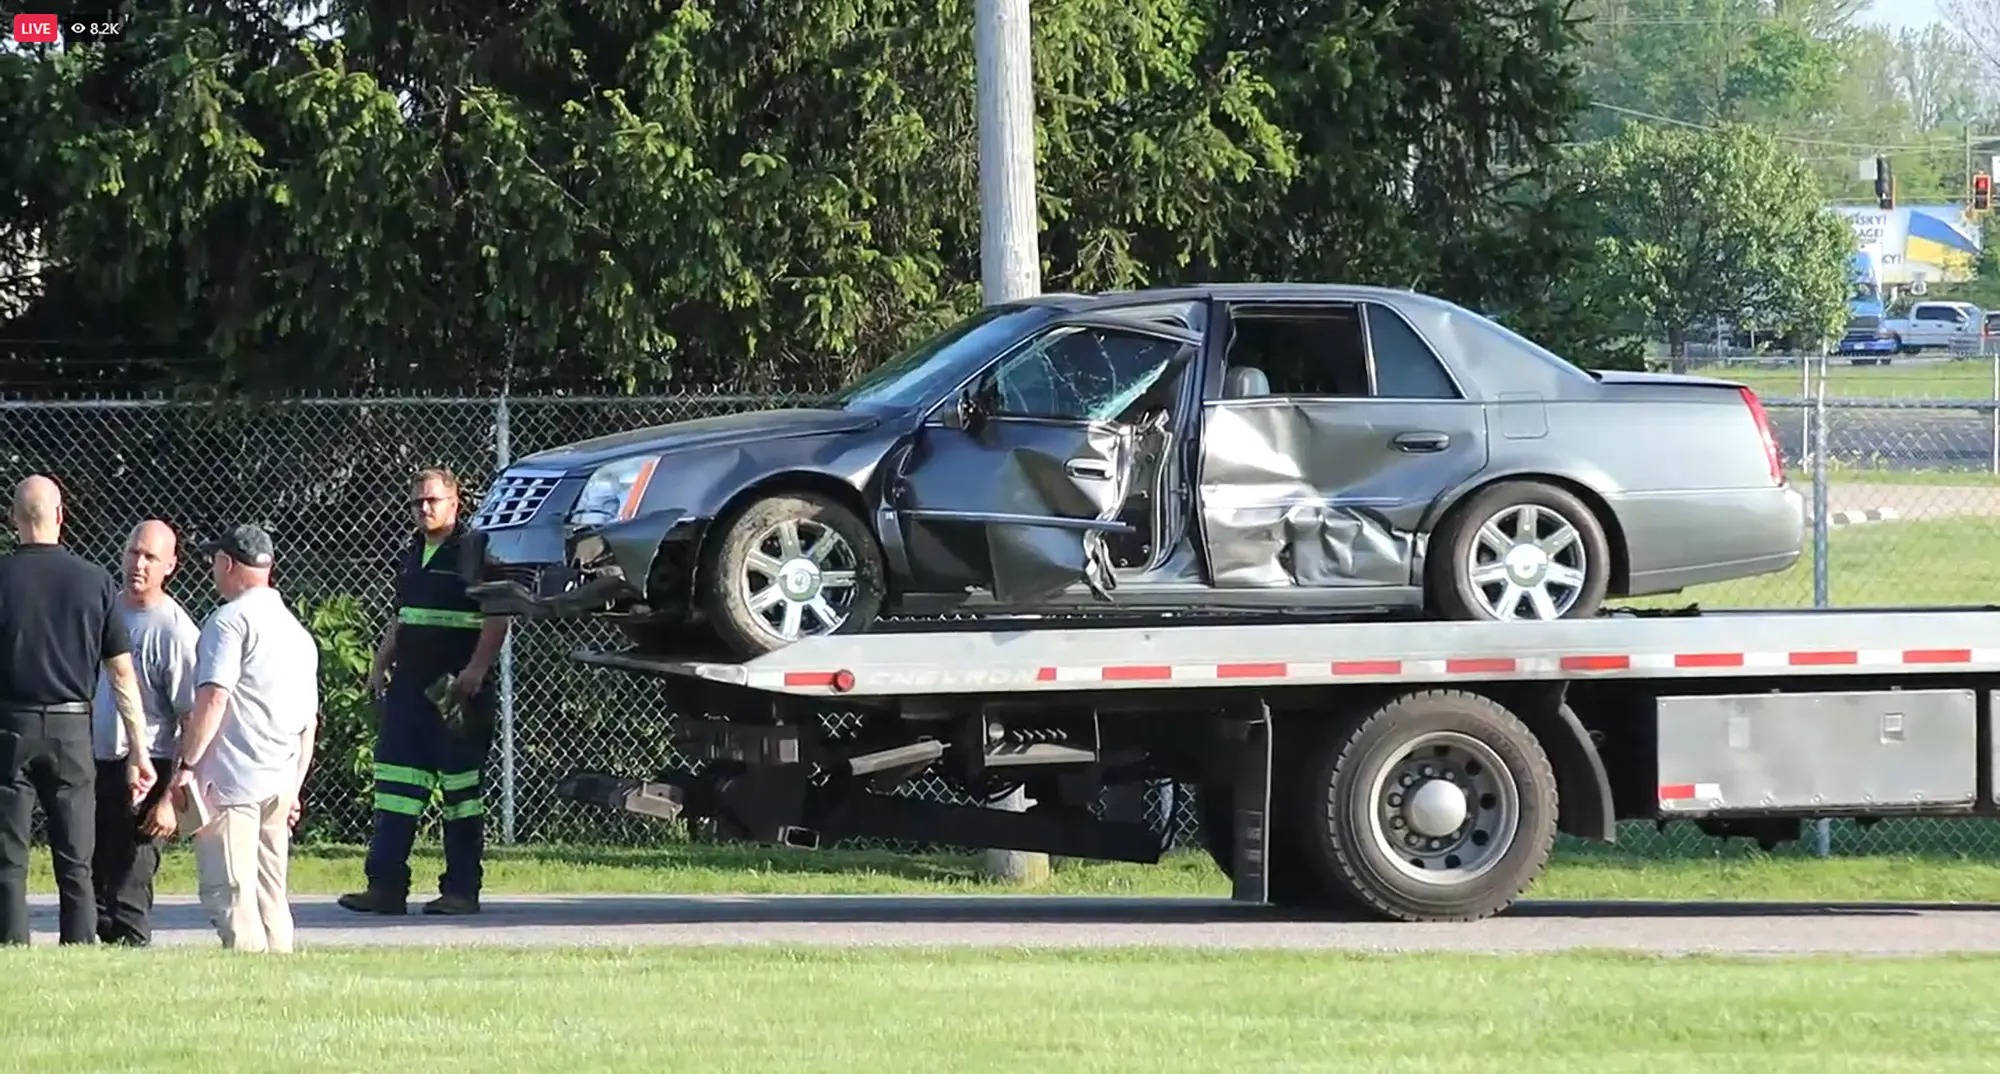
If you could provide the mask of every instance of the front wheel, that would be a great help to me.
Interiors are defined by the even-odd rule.
[[[709,545],[702,585],[705,610],[722,642],[745,659],[780,649],[806,637],[862,632],[879,616],[886,590],[884,562],[872,532],[853,512],[832,499],[807,491],[767,496],[717,522],[721,528]]]
[[[1540,875],[1551,855],[1557,832],[1558,794],[1552,763],[1532,732],[1505,708],[1480,695],[1444,690],[1399,697],[1330,734],[1307,764],[1308,836],[1303,840],[1309,861],[1324,883],[1382,916],[1409,922],[1478,920],[1506,909]]]
[[[1595,616],[1608,593],[1611,570],[1609,543],[1602,525],[1586,504],[1567,490],[1540,482],[1508,481],[1482,490],[1452,512],[1431,545],[1428,572],[1431,603],[1449,620],[1549,620]]]

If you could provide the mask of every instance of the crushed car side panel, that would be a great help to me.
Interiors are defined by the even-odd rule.
[[[1421,518],[1438,493],[1476,475],[1486,462],[1484,416],[1479,404],[1428,401],[1263,398],[1221,400],[1205,408],[1200,479],[1201,515],[1214,586],[1221,588],[1396,586],[1411,584]]]

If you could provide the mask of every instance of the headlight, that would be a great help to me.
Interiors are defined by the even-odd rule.
[[[635,513],[658,461],[657,457],[642,456],[609,463],[597,469],[590,477],[569,517],[571,523],[577,525],[601,525],[630,518]]]

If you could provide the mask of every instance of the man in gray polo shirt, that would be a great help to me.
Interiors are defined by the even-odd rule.
[[[93,742],[97,762],[96,840],[92,866],[101,943],[143,946],[151,942],[150,918],[161,851],[177,822],[168,791],[174,773],[179,725],[194,703],[193,675],[198,628],[186,611],[163,587],[176,568],[177,535],[164,521],[146,520],[130,533],[123,556],[123,587],[114,610],[127,626],[149,742],[139,744],[152,759],[159,780],[135,807],[122,774],[131,745],[106,674],[100,672],[93,704]]]
[[[223,603],[204,621],[197,641],[195,705],[181,734],[175,792],[208,816],[194,837],[200,895],[226,949],[283,953],[293,949],[294,930],[287,889],[291,826],[297,821],[300,791],[313,757],[319,710],[317,643],[269,582],[275,558],[270,536],[259,526],[241,524],[202,546]]]

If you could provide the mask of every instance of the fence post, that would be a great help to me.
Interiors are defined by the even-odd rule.
[[[504,638],[499,658],[499,746],[501,766],[501,826],[500,841],[504,844],[514,844],[516,836],[515,694],[513,668],[513,632],[511,626]],[[511,463],[511,416],[509,396],[504,390],[499,396],[495,418],[495,463],[494,474],[496,478]]]
[[[1813,607],[1820,608],[1830,607],[1828,489],[1826,382],[1826,353],[1823,344],[1817,357],[1818,371],[1808,411],[1811,415],[1813,442],[1810,467],[1812,485]],[[1816,857],[1825,858],[1830,855],[1830,821],[1820,817],[1814,823],[1814,852]]]

